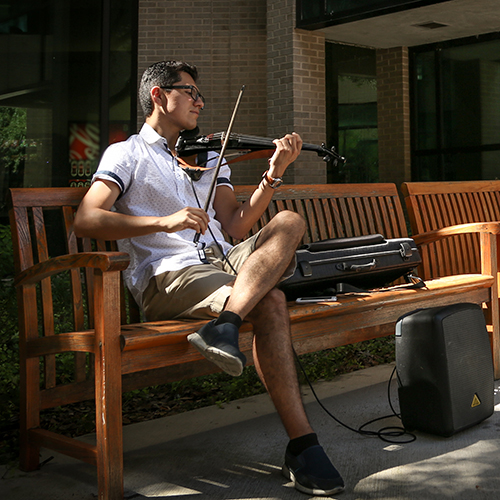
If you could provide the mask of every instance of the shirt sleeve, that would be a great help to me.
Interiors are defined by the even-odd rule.
[[[92,179],[92,183],[99,179],[111,181],[118,185],[122,194],[125,192],[130,182],[133,169],[134,161],[121,145],[118,143],[110,146],[106,149],[102,157],[97,170]]]
[[[231,170],[225,159],[224,159],[221,165],[216,182],[217,186],[223,185],[227,185],[229,187],[234,190],[231,180]],[[206,166],[215,167],[217,163],[219,155],[213,152],[209,152],[209,159]]]

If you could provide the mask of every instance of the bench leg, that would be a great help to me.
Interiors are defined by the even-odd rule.
[[[38,334],[37,318],[27,313],[27,308],[23,307],[25,303],[36,304],[36,288],[32,287],[23,287],[18,290],[18,296],[20,327],[19,355],[20,359],[20,468],[25,471],[35,471],[39,466],[40,446],[33,444],[29,437],[29,430],[40,427],[40,363],[39,358],[27,358],[26,345],[29,338],[36,338]]]
[[[492,306],[492,331],[491,344],[493,356],[494,374],[495,380],[500,379],[500,234],[496,238],[496,246],[497,258],[495,262],[497,263],[494,276],[497,276],[496,284],[495,297],[498,297],[498,300],[494,300],[494,306]]]
[[[39,383],[39,358],[24,360],[21,364],[20,415],[20,468],[24,471],[33,471],[39,468],[39,461],[40,449],[39,445],[35,445],[29,438],[29,430],[38,428],[40,424],[40,409],[39,402],[40,398]]]
[[[489,320],[491,324],[491,345],[493,360],[494,376],[495,380],[500,378],[500,284],[500,276],[499,272],[500,254],[500,235],[496,235],[487,233],[481,233],[481,240],[480,244],[481,252],[481,273],[488,274],[497,277],[491,291],[491,302],[487,304],[489,311]]]
[[[95,367],[96,409],[97,466],[99,500],[123,500],[123,443],[122,420],[122,390],[121,367],[120,330],[120,284],[118,272],[101,274],[97,272],[95,284],[95,323],[96,338]]]

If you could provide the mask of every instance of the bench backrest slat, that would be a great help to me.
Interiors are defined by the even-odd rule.
[[[500,220],[500,181],[444,181],[442,182],[409,182],[403,184],[402,188],[406,203],[413,235],[453,225],[476,222],[491,222]],[[476,273],[480,272],[480,244],[478,235],[461,235],[450,238],[443,242],[430,245],[422,251],[425,267],[422,272],[422,277],[426,279],[453,274]]]
[[[41,302],[43,321],[42,327],[44,336],[50,336],[55,334],[54,322],[54,318],[52,314],[53,306],[51,287],[51,277],[41,280]],[[38,261],[42,262],[49,259],[47,239],[43,211],[40,207],[34,207],[32,211],[33,219],[33,225],[35,236],[36,246],[36,250],[38,257]],[[56,386],[56,362],[55,355],[45,356],[44,365],[44,375],[45,387],[50,388]]]
[[[307,231],[304,237],[304,243],[330,238],[357,236],[369,234],[380,233],[389,238],[407,236],[407,229],[404,215],[395,184],[381,184],[340,184],[284,186],[277,190],[266,212],[258,223],[252,229],[251,234],[254,234],[278,212],[285,209],[293,210],[301,214],[307,222]],[[245,201],[254,192],[255,186],[235,186],[235,193],[239,201]]]

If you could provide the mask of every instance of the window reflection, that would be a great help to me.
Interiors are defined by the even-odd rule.
[[[6,218],[6,194],[9,187],[75,186],[88,184],[101,153],[109,143],[125,139],[135,131],[136,101],[137,0],[26,0],[3,2],[0,11],[0,130],[2,159],[0,166],[0,217]]]
[[[500,39],[487,37],[477,43],[453,42],[436,46],[432,49],[426,48],[413,50],[413,90],[414,100],[413,113],[414,159],[412,180],[447,180],[492,179],[500,177],[500,165],[497,161],[500,151],[500,63],[497,58],[500,51]]]
[[[328,43],[327,48],[327,132],[329,144],[336,145],[341,155],[348,159],[346,166],[328,166],[328,182],[376,182],[378,178],[378,150],[377,93],[375,50],[338,44]]]

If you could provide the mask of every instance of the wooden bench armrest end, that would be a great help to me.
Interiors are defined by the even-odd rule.
[[[130,260],[128,254],[121,252],[82,252],[84,253],[61,255],[36,264],[19,273],[16,277],[14,282],[15,286],[31,285],[37,283],[46,278],[61,272],[77,268],[90,268],[99,269],[103,272],[118,271],[122,271],[128,267]]]
[[[469,223],[450,226],[430,231],[413,236],[415,243],[419,246],[427,245],[451,236],[462,234],[483,233],[496,234],[500,234],[500,222],[480,222],[476,223]]]

